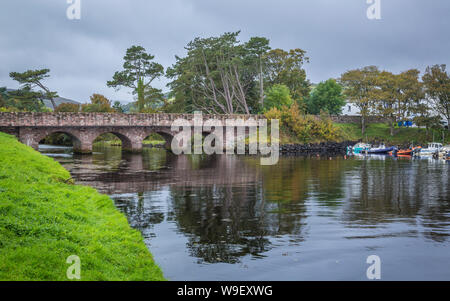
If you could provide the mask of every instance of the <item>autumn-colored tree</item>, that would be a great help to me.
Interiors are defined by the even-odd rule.
[[[293,103],[290,107],[284,106],[280,109],[276,107],[272,108],[264,114],[267,119],[278,119],[281,130],[292,135],[293,133],[301,142],[335,141],[342,138],[342,133],[338,127],[336,127],[328,116],[321,116],[320,118],[310,115],[305,115],[304,113],[297,103]]]
[[[91,103],[89,104],[83,104],[82,107],[82,111],[85,112],[115,112],[115,111],[111,106],[111,102],[104,96],[100,94],[93,94],[90,98]]]
[[[446,71],[446,65],[435,65],[430,67],[427,67],[426,71],[422,78],[424,85],[427,98],[430,102],[431,106],[435,111],[443,116],[447,119],[447,124],[450,131],[450,79],[449,75]]]
[[[396,105],[396,112],[395,112],[397,120],[403,120],[410,116],[412,112],[414,114],[415,106],[420,103],[423,103],[425,95],[424,96],[423,84],[419,81],[419,77],[420,71],[416,69],[411,69],[396,75],[396,83],[397,87],[398,97]]]
[[[398,99],[400,99],[400,94],[397,81],[397,76],[387,71],[379,72],[375,78],[374,85],[375,88],[370,90],[368,96],[372,100],[370,104],[373,110],[373,113],[384,118],[387,122],[390,128],[390,133],[392,137],[394,134],[394,124],[396,121],[396,104]]]
[[[81,105],[73,103],[62,103],[55,108],[54,112],[80,112],[81,108]]]
[[[344,94],[353,104],[359,108],[361,116],[361,126],[362,134],[365,134],[366,122],[367,117],[371,114],[371,110],[374,99],[373,98],[373,93],[376,88],[376,81],[380,71],[376,66],[368,66],[363,68],[348,71],[341,75],[340,82],[344,88]]]

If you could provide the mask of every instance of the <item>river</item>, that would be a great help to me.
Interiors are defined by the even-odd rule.
[[[381,280],[450,280],[450,164],[443,161],[384,157],[358,158],[331,158],[281,157],[276,166],[260,166],[258,156],[176,156],[161,149],[145,149],[142,154],[122,154],[119,147],[98,147],[92,155],[73,155],[70,148],[41,145],[40,152],[55,158],[70,171],[76,183],[95,187],[98,191],[110,195],[118,209],[125,213],[131,226],[140,230],[155,259],[169,280],[367,280],[366,271],[370,265],[366,261],[369,255],[380,256]]]

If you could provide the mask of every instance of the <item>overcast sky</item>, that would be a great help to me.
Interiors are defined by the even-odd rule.
[[[166,68],[174,63],[174,55],[184,55],[184,46],[195,37],[219,35],[224,32],[241,30],[241,42],[252,36],[263,36],[269,38],[272,48],[301,48],[307,51],[310,61],[306,68],[308,78],[315,83],[340,75],[347,70],[373,64],[395,73],[415,67],[423,71],[428,64],[450,64],[450,0],[381,0],[381,20],[368,20],[366,13],[368,7],[367,0],[134,0],[81,0],[81,20],[69,20],[66,15],[67,0],[0,0],[0,86],[18,87],[17,83],[9,79],[9,72],[14,71],[22,72],[28,69],[51,68],[51,77],[46,83],[61,96],[86,103],[92,93],[100,93],[113,100],[131,101],[133,97],[128,89],[115,90],[106,86],[106,81],[110,80],[115,71],[121,70],[126,49],[132,45],[141,45],[149,52],[155,55],[155,59]],[[153,85],[166,91],[167,81],[163,79]]]

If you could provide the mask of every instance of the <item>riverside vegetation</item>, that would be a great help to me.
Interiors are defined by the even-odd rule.
[[[364,135],[361,131],[360,124],[352,123],[345,124],[333,122],[326,113],[319,116],[308,115],[295,103],[290,106],[284,106],[279,109],[274,107],[265,113],[266,119],[278,119],[280,122],[280,145],[329,142],[358,141],[360,140],[373,143],[382,142],[393,145],[425,144],[430,141],[441,141],[444,143],[450,143],[450,136],[445,130],[434,128],[430,129],[422,128],[392,128],[388,123],[375,123],[367,124]],[[396,134],[391,136],[392,131]]]
[[[0,280],[67,280],[66,271],[70,265],[65,262],[70,255],[78,255],[81,261],[81,280],[164,280],[161,270],[155,263],[144,243],[140,233],[130,227],[125,216],[116,209],[111,199],[92,188],[73,184],[69,172],[55,161],[20,143],[12,136],[0,132],[0,252],[1,256],[0,267]]]

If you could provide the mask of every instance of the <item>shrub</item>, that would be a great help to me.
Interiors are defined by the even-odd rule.
[[[79,104],[71,103],[62,103],[56,107],[54,111],[57,112],[79,112],[80,110],[80,106]]]
[[[295,103],[289,107],[284,106],[280,109],[274,108],[265,113],[266,118],[271,119],[278,119],[280,124],[280,129],[287,134],[294,135],[302,142],[320,142],[318,141],[340,140],[342,136],[341,130],[333,124],[331,120],[327,115],[323,114],[319,117],[303,114],[298,105]]]

